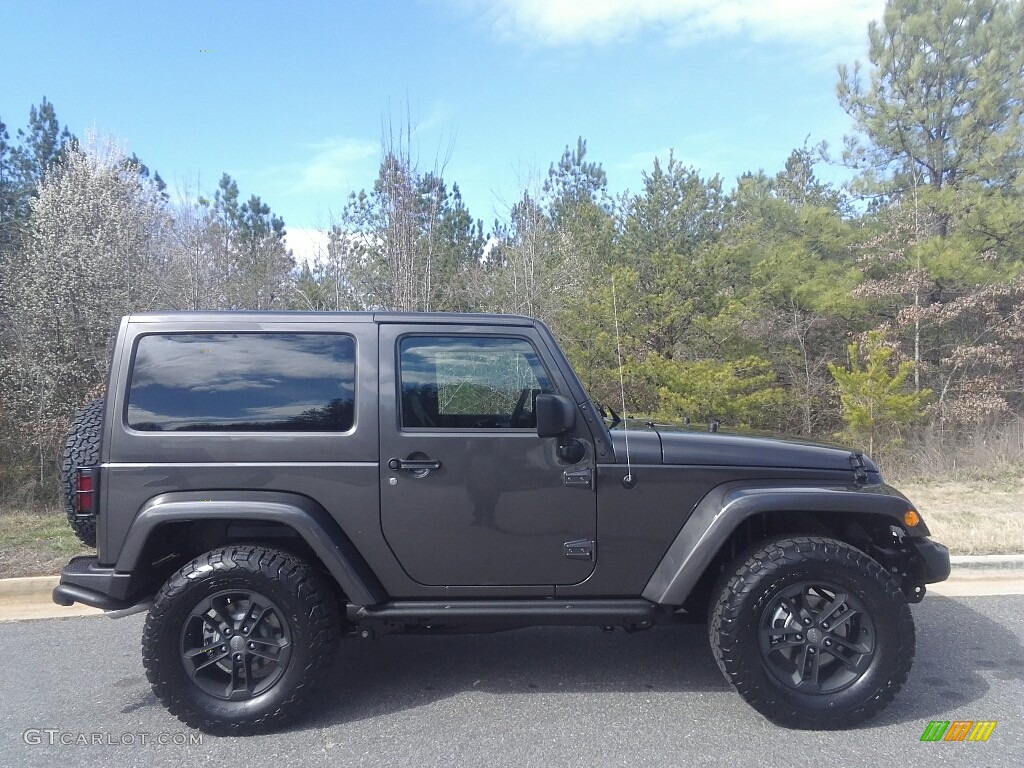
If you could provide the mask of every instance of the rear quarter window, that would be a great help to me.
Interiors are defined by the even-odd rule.
[[[242,431],[346,432],[354,426],[355,386],[355,340],[343,334],[284,333],[217,333],[209,334],[151,334],[138,338],[128,392],[127,419],[128,427],[140,431]]]

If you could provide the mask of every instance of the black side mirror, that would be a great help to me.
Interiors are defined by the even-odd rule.
[[[536,396],[535,407],[538,436],[542,438],[553,437],[559,438],[558,449],[559,458],[571,464],[576,464],[585,458],[585,446],[581,441],[571,438],[576,421],[576,405],[571,399],[563,395],[547,394],[540,394]]]
[[[536,398],[535,405],[537,433],[540,438],[555,437],[561,437],[571,432],[575,426],[576,416],[576,407],[572,400],[564,395],[550,394],[539,394]]]

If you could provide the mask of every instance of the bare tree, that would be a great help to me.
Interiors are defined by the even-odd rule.
[[[92,137],[86,145],[72,144],[61,162],[45,175],[32,202],[25,248],[11,261],[4,303],[10,341],[9,358],[0,375],[0,393],[17,418],[32,425],[30,431],[40,448],[40,472],[45,459],[44,438],[62,432],[47,425],[68,418],[105,376],[112,330],[123,313],[152,308],[159,300],[159,277],[166,263],[163,253],[168,217],[156,184],[142,177],[113,141]]]

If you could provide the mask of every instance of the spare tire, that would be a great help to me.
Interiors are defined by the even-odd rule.
[[[75,469],[80,466],[90,466],[100,463],[100,446],[105,400],[101,398],[93,401],[80,410],[73,423],[66,439],[61,462],[60,484],[65,511],[69,522],[77,537],[88,546],[96,547],[96,518],[77,519],[75,515],[74,499],[75,489]]]

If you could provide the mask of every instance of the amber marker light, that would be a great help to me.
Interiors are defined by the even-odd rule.
[[[912,528],[918,525],[922,521],[919,515],[914,509],[908,509],[903,516],[903,522],[908,528]]]

